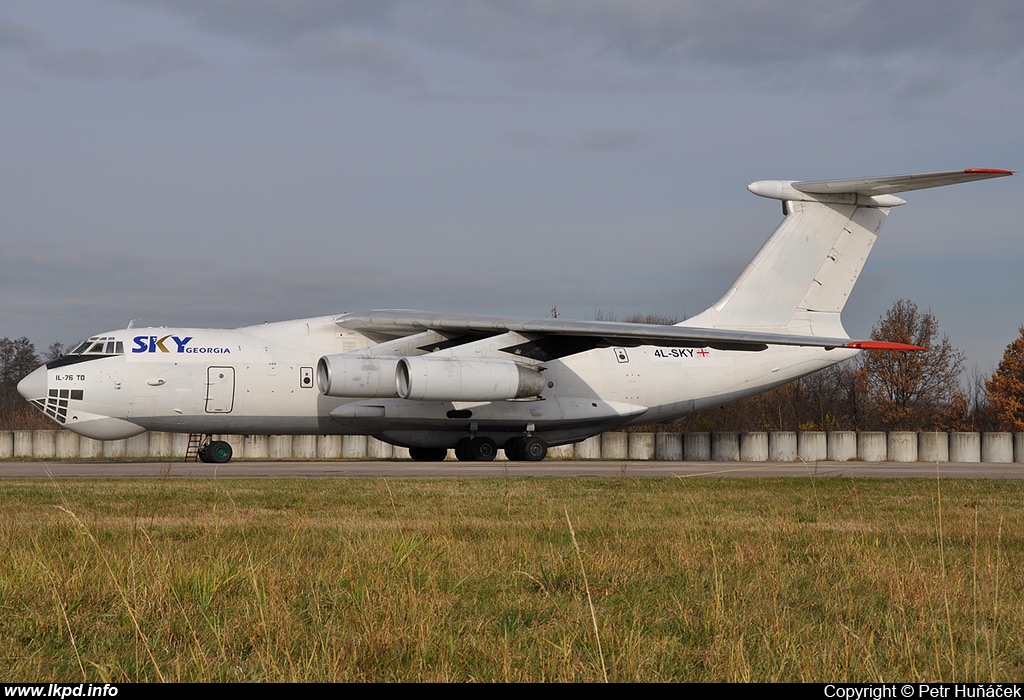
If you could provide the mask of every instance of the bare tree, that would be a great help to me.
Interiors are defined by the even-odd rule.
[[[861,396],[869,416],[873,416],[876,426],[888,429],[921,429],[934,427],[940,412],[957,405],[963,410],[968,403],[959,392],[959,380],[964,364],[964,354],[951,345],[947,335],[940,335],[936,318],[931,312],[922,313],[914,302],[899,299],[872,329],[871,337],[877,340],[925,346],[927,351],[915,352],[871,351],[864,354],[857,376]],[[943,415],[945,422],[951,421],[951,416]]]
[[[17,383],[40,364],[33,344],[25,336],[14,340],[5,337],[0,339],[0,429],[21,429],[47,427],[55,427],[55,425],[34,409],[16,392]]]
[[[29,339],[23,337],[13,340],[5,337],[0,339],[0,387],[6,390],[13,390],[21,379],[37,367],[40,363],[33,344]]]
[[[58,359],[64,355],[69,348],[64,346],[64,344],[58,341],[54,341],[47,349],[43,356],[43,361],[47,362]]]

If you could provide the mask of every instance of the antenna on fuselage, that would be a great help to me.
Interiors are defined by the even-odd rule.
[[[136,319],[131,319],[126,327],[126,329],[131,329],[133,328],[136,321]]]

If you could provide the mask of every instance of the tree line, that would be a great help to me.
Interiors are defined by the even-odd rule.
[[[62,343],[53,343],[41,357],[37,352],[33,343],[25,336],[13,340],[3,336],[0,340],[0,430],[55,428],[59,427],[30,405],[17,391],[17,383],[44,362],[60,357],[65,352]]]
[[[1018,329],[1019,337],[1008,345],[998,368],[987,378],[977,373],[965,380],[965,356],[940,332],[937,317],[908,300],[897,300],[871,330],[871,339],[927,347],[925,352],[867,351],[847,361],[753,397],[709,411],[696,413],[670,425],[657,426],[659,430],[680,432],[709,431],[822,430],[1003,431],[1024,432],[1024,324]],[[14,340],[0,337],[0,430],[57,428],[16,392],[17,382],[42,363],[62,356],[65,347],[54,342],[40,358],[31,341],[23,337]],[[638,322],[673,323],[671,319],[651,315],[626,319]]]
[[[965,356],[941,333],[934,313],[922,310],[913,302],[901,298],[873,326],[870,339],[922,346],[929,350],[921,352],[866,351],[852,359],[761,394],[723,407],[691,415],[670,427],[676,431],[850,430],[969,431],[1024,431],[1024,325],[1019,329],[1020,337],[1009,345],[997,370],[988,379],[977,372],[965,378]]]

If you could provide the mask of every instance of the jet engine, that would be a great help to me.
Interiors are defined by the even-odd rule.
[[[402,357],[397,364],[397,393],[403,399],[433,401],[493,401],[534,397],[539,395],[545,387],[545,382],[539,370],[525,367],[509,361],[485,359],[467,359],[427,356]]]
[[[399,396],[396,383],[396,368],[400,358],[393,356],[355,356],[341,354],[321,356],[317,366],[317,382],[321,393],[327,396],[357,398],[394,398]]]

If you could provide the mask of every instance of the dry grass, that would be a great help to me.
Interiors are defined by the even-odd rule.
[[[84,481],[7,481],[0,483],[0,535],[6,555],[0,560],[0,680],[347,681],[602,681],[752,681],[1015,680],[1024,676],[1024,518],[1022,482],[753,479],[477,479],[471,480]]]

